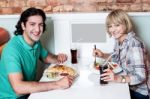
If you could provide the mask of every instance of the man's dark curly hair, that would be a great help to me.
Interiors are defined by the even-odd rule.
[[[43,21],[43,33],[45,31],[46,27],[45,20],[46,22],[46,16],[44,12],[45,11],[40,10],[42,9],[38,9],[36,8],[33,7],[29,8],[22,13],[18,22],[17,23],[16,27],[15,25],[16,29],[14,33],[16,35],[22,35],[23,34],[23,30],[21,26],[21,22],[22,23],[25,25],[28,20],[29,17],[32,16],[38,15],[42,17]]]

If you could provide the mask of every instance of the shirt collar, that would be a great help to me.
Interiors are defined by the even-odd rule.
[[[133,32],[129,32],[127,35],[127,36],[123,42],[123,44],[121,45],[119,45],[119,41],[117,39],[116,41],[118,48],[121,49],[127,45],[129,40],[135,36],[135,33]]]
[[[135,36],[135,33],[131,32],[130,31],[124,41],[127,42],[128,41]]]
[[[33,46],[30,46],[24,39],[22,35],[18,35],[18,37],[21,42],[25,48],[29,50],[33,50],[38,48],[38,42],[35,42]]]

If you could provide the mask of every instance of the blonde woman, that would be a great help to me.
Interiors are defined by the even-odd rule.
[[[110,69],[105,69],[106,73],[103,74],[101,79],[109,82],[110,81],[122,83],[128,83],[130,88],[131,98],[132,99],[149,99],[148,92],[148,87],[147,82],[149,74],[148,75],[149,62],[148,64],[147,52],[145,48],[144,43],[136,37],[134,32],[133,31],[133,26],[129,17],[126,12],[125,12],[122,10],[114,10],[107,16],[106,23],[106,27],[108,34],[114,38],[115,40],[115,44],[113,52],[112,61],[113,61],[119,64],[119,66],[124,70],[120,73],[116,74]],[[95,50],[94,48],[93,53],[95,55],[97,55],[97,57],[101,57],[106,59],[111,54],[105,53],[98,49]]]

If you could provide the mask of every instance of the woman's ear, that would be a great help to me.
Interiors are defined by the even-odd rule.
[[[23,22],[21,24],[22,30],[25,30],[25,26]]]

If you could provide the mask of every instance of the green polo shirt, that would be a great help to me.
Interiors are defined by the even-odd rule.
[[[0,99],[2,98],[5,99],[14,99],[18,97],[15,93],[10,83],[8,78],[8,74],[12,73],[16,73],[18,72],[22,73],[24,78],[23,80],[26,81],[33,81],[35,80],[37,64],[39,58],[45,58],[48,54],[48,52],[44,49],[42,47],[41,43],[39,41],[35,43],[32,47],[26,43],[22,36],[23,35],[17,35],[19,36],[14,36],[7,44],[3,50],[1,57],[0,64]]]

